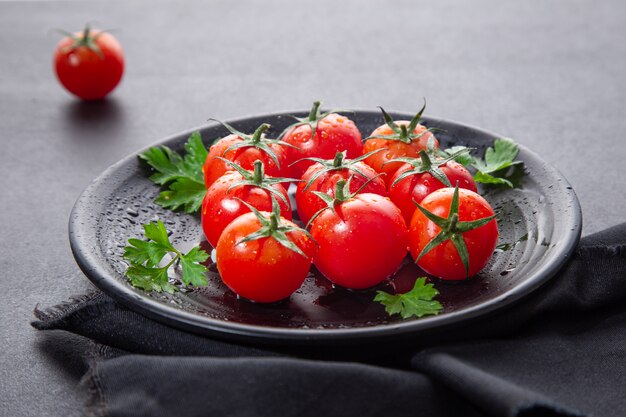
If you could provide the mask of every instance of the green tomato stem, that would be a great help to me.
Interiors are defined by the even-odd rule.
[[[422,166],[422,170],[426,171],[430,171],[430,170],[432,166],[431,160],[430,158],[424,150],[420,150],[419,155],[421,160]]]
[[[258,160],[257,159],[254,163],[254,169],[252,181],[256,184],[261,184],[263,180],[265,175],[264,172],[264,167],[262,161]]]
[[[403,142],[408,143],[410,142],[409,133],[407,128],[406,125],[400,125],[400,140]]]
[[[334,158],[333,162],[333,166],[334,168],[338,168],[342,166],[343,164],[344,159],[344,155],[343,152],[337,152]]]
[[[321,105],[321,102],[319,101],[315,101],[311,110],[308,117],[310,122],[316,121],[320,105]]]
[[[347,197],[346,196],[344,192],[346,181],[342,179],[336,183],[335,194],[335,200],[338,201],[345,201]]]
[[[453,233],[456,232],[456,226],[459,219],[458,213],[454,213],[450,216],[449,220],[449,224],[447,229],[448,231]]]
[[[271,231],[273,231],[277,229],[280,222],[278,216],[274,213],[273,212],[270,216],[270,225],[269,227]]]
[[[176,255],[165,267],[165,269],[169,269],[174,263],[178,261],[181,255],[181,254],[179,251],[175,250]]]
[[[252,143],[256,144],[261,142],[262,135],[265,131],[269,129],[270,125],[266,123],[262,123],[256,130],[253,134],[252,139]]]

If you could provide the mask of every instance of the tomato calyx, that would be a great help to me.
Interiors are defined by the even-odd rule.
[[[329,209],[336,213],[335,206],[347,201],[359,194],[370,182],[382,175],[383,174],[379,174],[369,179],[358,189],[351,193],[350,190],[350,184],[354,175],[350,176],[347,181],[343,179],[336,182],[334,196],[318,191],[313,191],[314,194],[323,200],[326,204],[326,206],[314,213],[306,226],[307,229],[315,219],[323,212]]]
[[[275,163],[278,168],[280,168],[280,163],[276,154],[271,148],[270,145],[274,144],[296,148],[295,146],[278,139],[269,139],[265,137],[265,132],[272,126],[266,123],[261,124],[254,132],[252,135],[243,133],[235,129],[231,125],[212,118],[210,120],[219,123],[227,129],[232,134],[238,136],[241,140],[228,147],[222,154],[222,156],[231,151],[238,149],[250,147],[254,147],[266,153]]]
[[[440,217],[429,211],[414,201],[416,206],[424,216],[437,225],[441,230],[422,250],[415,260],[416,263],[425,255],[442,243],[449,240],[453,243],[465,268],[466,278],[469,277],[469,257],[467,247],[463,238],[463,233],[476,229],[485,225],[491,221],[497,216],[493,215],[473,221],[459,221],[459,188],[457,183],[453,196],[447,218]]]
[[[414,167],[406,171],[399,175],[391,185],[395,185],[407,177],[424,173],[428,173],[448,187],[452,186],[448,178],[440,168],[440,166],[444,165],[462,155],[469,153],[470,148],[464,148],[448,155],[444,158],[438,158],[434,146],[434,140],[430,138],[427,145],[428,151],[419,150],[419,158],[401,157],[387,161],[383,165],[394,162],[399,162],[406,163]]]
[[[279,204],[272,194],[271,196],[272,202],[272,211],[268,217],[263,214],[253,206],[240,199],[238,200],[248,207],[255,216],[261,225],[260,229],[246,236],[235,244],[239,245],[247,242],[264,238],[274,238],[280,244],[286,248],[308,259],[308,256],[294,243],[288,238],[287,233],[298,231],[303,233],[314,242],[315,241],[308,231],[299,227],[285,224],[281,220]]]
[[[104,58],[104,54],[100,48],[96,43],[96,39],[108,31],[99,31],[94,35],[92,34],[92,30],[89,24],[87,24],[82,32],[78,36],[69,32],[62,30],[58,30],[58,32],[72,39],[73,43],[63,49],[62,53],[68,53],[73,51],[81,47],[84,47],[94,52],[100,58]]]
[[[301,118],[294,116],[290,116],[297,121],[286,128],[283,131],[279,136],[279,139],[283,137],[288,132],[292,129],[304,125],[309,125],[311,128],[311,134],[310,138],[314,137],[316,132],[318,123],[323,119],[331,114],[341,112],[350,112],[347,110],[337,109],[333,109],[323,113],[321,113],[320,107],[322,102],[318,100],[313,103],[313,105],[308,116]]]
[[[383,107],[379,106],[386,124],[395,133],[388,135],[374,135],[366,137],[365,140],[372,139],[381,139],[398,141],[409,144],[427,134],[441,131],[441,129],[433,128],[428,128],[418,134],[414,132],[420,121],[426,106],[426,103],[424,99],[424,105],[411,120],[408,125],[398,125],[389,114],[385,111]]]
[[[289,205],[288,201],[283,194],[272,186],[276,184],[287,182],[296,182],[301,180],[292,178],[274,177],[266,177],[264,169],[264,163],[260,160],[256,160],[254,163],[254,170],[250,171],[246,170],[239,165],[231,161],[221,157],[215,157],[226,163],[236,171],[243,177],[243,181],[238,181],[231,184],[227,190],[228,194],[233,188],[240,186],[250,186],[262,189],[269,193],[279,197],[285,204]]]
[[[367,179],[367,175],[362,172],[356,164],[362,161],[368,157],[378,152],[385,150],[385,148],[380,148],[368,153],[353,159],[346,159],[346,151],[336,153],[334,159],[328,160],[313,157],[303,158],[291,164],[290,166],[304,160],[314,161],[322,166],[322,169],[320,169],[313,174],[302,191],[306,191],[311,187],[315,180],[325,173],[333,171],[345,169],[361,176]]]

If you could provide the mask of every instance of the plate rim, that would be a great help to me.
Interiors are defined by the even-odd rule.
[[[527,296],[552,279],[557,272],[569,259],[579,242],[582,231],[582,210],[576,194],[570,183],[557,168],[547,162],[536,153],[520,144],[520,149],[543,163],[559,181],[566,193],[570,194],[570,216],[565,216],[571,231],[563,240],[563,244],[552,255],[555,261],[543,266],[522,283],[487,301],[456,311],[409,321],[400,321],[383,325],[353,328],[311,329],[285,328],[230,322],[194,314],[142,296],[126,283],[111,275],[100,265],[96,256],[90,249],[95,242],[89,243],[87,235],[83,229],[89,230],[88,224],[89,210],[84,210],[94,191],[121,167],[127,164],[147,149],[188,136],[194,132],[220,126],[215,121],[165,137],[139,150],[129,154],[107,168],[89,183],[77,199],[71,211],[68,228],[71,249],[77,264],[90,281],[105,293],[132,310],[158,321],[197,333],[242,341],[252,341],[273,344],[296,344],[300,342],[357,342],[365,339],[376,340],[452,326],[461,322],[475,320],[514,303]],[[430,124],[449,124],[471,129],[481,135],[492,137],[502,137],[484,129],[468,124],[432,116],[424,116],[423,120]],[[225,120],[230,124],[242,123],[252,119],[284,117],[296,114],[308,114],[308,110],[296,110],[253,115]],[[399,111],[388,111],[389,114],[410,118],[410,113]],[[354,113],[376,113],[372,110],[354,109]]]

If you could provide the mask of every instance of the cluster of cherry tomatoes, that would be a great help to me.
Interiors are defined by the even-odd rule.
[[[345,116],[333,112],[321,113],[317,101],[308,116],[298,120],[275,139],[267,138],[264,133],[270,126],[264,123],[253,134],[244,134],[225,124],[231,133],[211,146],[203,170],[207,191],[202,207],[202,226],[209,243],[216,248],[216,263],[223,282],[241,297],[258,302],[272,302],[284,299],[300,287],[312,264],[334,284],[353,289],[371,288],[392,276],[399,268],[408,251],[423,271],[445,280],[462,280],[479,272],[486,264],[495,248],[498,232],[493,210],[487,201],[479,195],[471,173],[452,156],[441,151],[433,130],[419,123],[424,107],[410,120],[394,120],[381,108],[385,122],[364,139],[355,123]],[[290,183],[297,184],[295,195],[297,213],[304,227],[292,223],[292,209],[287,189]]]

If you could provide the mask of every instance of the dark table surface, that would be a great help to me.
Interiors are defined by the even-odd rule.
[[[626,96],[626,3],[615,1],[436,2],[396,1],[220,1],[206,2],[0,2],[0,169],[4,190],[0,199],[1,222],[0,381],[0,414],[4,416],[41,415],[66,417],[80,415],[76,384],[81,375],[67,366],[65,352],[88,342],[62,333],[40,334],[29,326],[34,306],[55,304],[92,287],[73,261],[68,242],[67,219],[75,199],[96,175],[118,159],[166,136],[204,123],[208,117],[223,119],[280,110],[307,108],[314,99],[322,99],[331,107],[373,108],[378,105],[394,110],[415,111],[427,96],[428,114],[472,124],[511,137],[542,155],[568,178],[578,194],[584,212],[584,235],[624,221],[626,147],[624,143]],[[125,48],[127,67],[122,85],[103,103],[80,103],[61,89],[51,69],[51,54],[59,37],[52,29],[78,30],[87,22],[118,29],[116,35]]]

